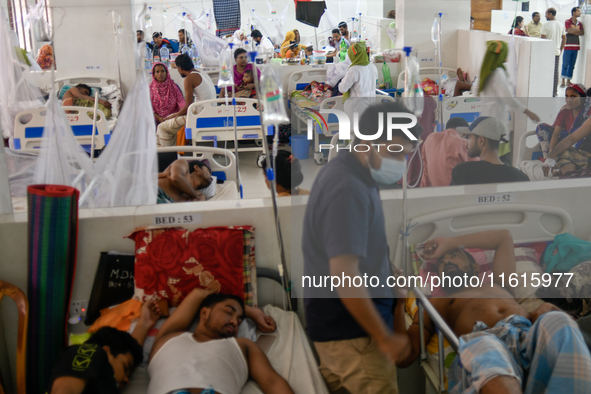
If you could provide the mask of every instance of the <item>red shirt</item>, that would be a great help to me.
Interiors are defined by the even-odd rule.
[[[566,43],[564,49],[567,50],[576,50],[576,51],[580,50],[580,41],[579,36],[573,34],[569,34],[567,31],[566,36]],[[573,23],[572,18],[565,20],[565,30],[572,28]],[[576,26],[583,32],[584,32],[583,26],[581,22],[577,20]]]
[[[527,36],[523,30],[519,28],[515,28],[514,31],[515,29],[515,34],[513,35],[522,36]],[[508,34],[512,34],[512,33],[511,29]]]

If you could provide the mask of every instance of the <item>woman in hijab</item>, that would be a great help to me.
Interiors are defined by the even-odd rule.
[[[40,48],[39,53],[36,60],[38,64],[41,68],[43,70],[49,70],[54,62],[53,50],[51,45],[45,45]]]
[[[580,84],[574,84],[567,88],[565,92],[565,99],[566,105],[562,107],[557,116],[553,125],[543,123],[538,125],[536,129],[536,134],[540,143],[541,150],[544,158],[548,158],[548,153],[554,149],[559,142],[577,130],[586,119],[584,108],[586,101],[587,94],[584,86]]]
[[[292,31],[288,31],[282,44],[281,43],[280,52],[280,56],[282,59],[286,58],[287,52],[290,48],[292,42],[295,42],[296,34]]]
[[[155,120],[157,125],[162,122],[170,115],[179,112],[185,105],[185,99],[178,85],[171,78],[166,67],[163,63],[154,63],[152,70],[152,81],[150,85],[150,96]]]
[[[486,116],[495,117],[508,126],[510,109],[513,109],[517,113],[522,112],[533,121],[539,123],[540,119],[536,114],[527,109],[527,107],[515,98],[504,64],[507,58],[508,52],[508,46],[506,42],[502,41],[487,41],[487,50],[482,64],[478,83],[472,84],[479,91],[473,92],[483,98],[482,103],[482,110],[479,116]],[[499,156],[503,156],[511,151],[509,142],[500,145]],[[509,131],[507,126],[506,130]]]
[[[353,107],[360,115],[363,111],[360,106],[364,108],[374,103],[376,94],[375,90],[378,77],[378,71],[374,64],[371,64],[368,57],[365,42],[356,42],[349,47],[348,54],[351,64],[345,76],[339,83],[339,90],[346,97],[344,107],[346,113],[353,119]],[[367,100],[350,100],[346,98],[372,98]]]
[[[232,41],[234,45],[234,48],[243,47],[247,46],[246,45],[247,38],[242,30],[239,29],[234,32]]]

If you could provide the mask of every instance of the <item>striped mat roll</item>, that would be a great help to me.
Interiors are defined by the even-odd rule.
[[[78,229],[78,190],[71,187],[56,185],[33,185],[28,187],[28,280],[29,322],[27,340],[27,394],[40,394],[46,392],[51,372],[59,354],[67,345],[67,315],[75,272]]]

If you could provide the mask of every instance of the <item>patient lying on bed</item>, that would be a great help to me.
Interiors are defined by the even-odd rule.
[[[253,319],[261,331],[272,332],[276,327],[275,321],[257,308],[245,307],[241,297],[221,294],[213,294],[203,289],[194,289],[171,315],[159,331],[152,349],[148,369],[150,376],[149,394],[165,394],[180,390],[199,393],[211,387],[216,393],[231,394],[239,394],[250,376],[260,387],[264,393],[293,393],[287,382],[274,370],[262,350],[250,340],[245,338],[236,338],[238,328],[245,315]],[[200,321],[194,333],[186,332],[196,315]]]
[[[69,89],[64,93],[63,97],[62,106],[71,106],[94,107],[95,98],[90,96],[91,92],[91,88],[87,85],[83,84],[79,84]],[[106,118],[111,118],[111,104],[107,100],[99,99],[98,109],[99,109],[105,114]]]
[[[446,287],[447,298],[431,299],[432,305],[460,339],[459,356],[454,361],[448,375],[450,392],[461,392],[461,365],[466,369],[467,380],[464,386],[468,393],[521,393],[523,389],[526,393],[549,392],[589,392],[591,388],[591,356],[580,332],[573,320],[553,305],[545,303],[529,315],[513,298],[511,286],[503,288],[500,275],[504,274],[506,280],[516,270],[512,236],[503,230],[481,232],[453,238],[439,238],[428,241],[425,247],[425,258],[437,260],[439,277],[468,277],[479,276],[479,265],[463,248],[495,249],[493,263],[493,284],[485,284],[482,288]],[[407,333],[412,346],[406,359],[396,364],[402,367],[410,365],[420,354],[419,314],[407,331],[402,324],[396,327],[396,332]],[[424,316],[426,344],[435,333],[435,325],[425,312]],[[397,313],[402,314],[402,308],[398,306]]]
[[[159,186],[157,203],[165,203],[195,201],[204,201],[215,194],[215,183],[210,170],[203,162],[197,160],[191,161],[180,159],[175,161],[162,172],[158,174],[158,186]],[[213,194],[210,193],[213,187]]]

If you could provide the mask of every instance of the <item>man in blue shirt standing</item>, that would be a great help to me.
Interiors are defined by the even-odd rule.
[[[304,258],[304,276],[318,279],[326,276],[351,277],[352,285],[345,283],[334,292],[329,287],[315,287],[304,284],[305,312],[308,332],[320,357],[320,370],[331,393],[345,388],[349,393],[398,393],[395,362],[408,351],[409,343],[393,332],[395,303],[392,290],[386,285],[388,276],[392,275],[385,229],[385,220],[377,184],[391,185],[399,181],[404,173],[406,156],[416,147],[417,141],[411,140],[402,130],[394,129],[389,140],[385,129],[377,140],[366,141],[355,138],[350,152],[341,150],[335,159],[328,163],[319,173],[312,188],[304,219],[302,246]],[[375,134],[379,124],[388,125],[387,113],[410,113],[403,105],[396,103],[372,105],[365,110],[359,121],[361,132],[367,135]],[[420,125],[407,129],[417,140],[422,131]],[[392,124],[409,124],[409,118],[394,117]],[[361,286],[357,285],[365,275],[367,281]]]

